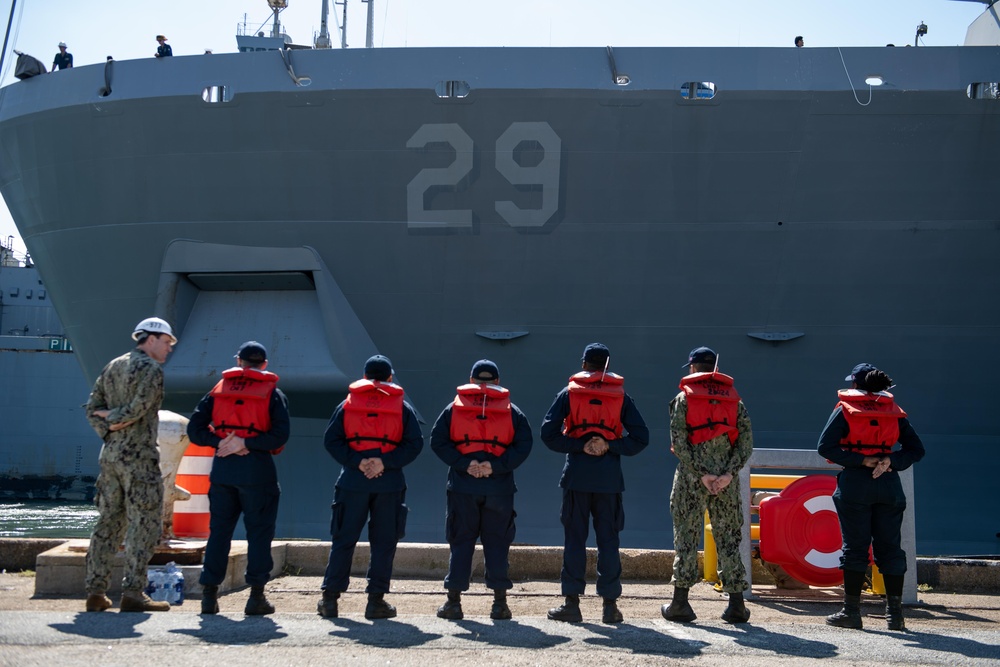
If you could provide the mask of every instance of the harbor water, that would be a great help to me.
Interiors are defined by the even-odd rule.
[[[22,537],[85,538],[89,537],[97,517],[97,510],[92,503],[73,503],[46,501],[18,501],[16,502],[0,502],[0,537]]]

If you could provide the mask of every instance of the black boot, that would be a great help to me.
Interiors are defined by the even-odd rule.
[[[507,603],[506,590],[500,589],[494,589],[494,600],[489,617],[494,620],[508,620],[512,618],[512,614]]]
[[[392,618],[397,615],[396,608],[384,601],[384,593],[368,593],[368,601],[365,612],[365,618],[371,620]]]
[[[201,602],[201,614],[215,614],[219,613],[219,609],[217,597],[218,595],[218,585],[204,585],[203,588]]]
[[[623,616],[616,603],[616,599],[605,598],[603,602],[602,622],[606,624],[615,624],[623,622]]]
[[[265,595],[264,586],[251,586],[251,593],[244,610],[245,615],[266,615],[274,613],[275,609],[273,605],[266,599]]]
[[[905,631],[906,629],[904,620],[901,596],[888,595],[886,601],[886,616],[887,626],[889,630]]]
[[[728,623],[732,624],[743,623],[747,622],[750,617],[750,611],[746,608],[742,592],[729,593],[729,603],[721,618]]]
[[[325,591],[324,589],[321,600],[317,603],[317,613],[324,618],[338,618],[338,600],[340,596],[339,592]]]
[[[827,617],[825,621],[827,625],[852,629],[862,629],[863,625],[860,610],[860,596],[849,595],[845,595],[843,608],[838,612]]]
[[[675,622],[686,623],[694,621],[697,617],[688,600],[689,589],[675,586],[673,599],[669,605],[663,605],[661,608],[661,613],[664,619]]]
[[[579,604],[579,595],[567,595],[564,604],[556,608],[550,609],[546,616],[551,620],[575,623],[582,622],[582,615]]]
[[[461,592],[456,590],[449,590],[446,603],[437,609],[437,617],[448,620],[460,620],[464,618],[461,602]]]

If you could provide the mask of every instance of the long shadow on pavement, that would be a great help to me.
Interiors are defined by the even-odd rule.
[[[486,643],[492,645],[525,648],[550,648],[571,641],[569,637],[549,634],[532,626],[520,623],[515,620],[502,621],[495,624],[487,624],[469,620],[461,620],[453,622],[467,632],[453,635],[457,638]]]
[[[871,631],[865,631],[893,638],[924,650],[958,654],[971,658],[979,658],[996,659],[1000,652],[1000,636],[994,635],[998,640],[993,644],[985,644],[975,640],[957,636],[931,633],[907,631],[903,633],[885,630]]]
[[[906,606],[904,610],[904,614],[906,618],[920,619],[926,619],[945,618],[957,621],[995,625],[995,621],[987,617],[953,609],[950,609],[944,605],[918,605],[916,606]],[[880,618],[884,618],[884,614],[868,614]]]
[[[593,633],[602,636],[583,639],[585,643],[629,651],[636,654],[642,654],[677,657],[694,657],[702,654],[702,649],[709,643],[698,640],[677,638],[667,633],[626,623],[608,625],[587,623],[581,625]]]
[[[136,630],[135,626],[150,618],[148,613],[135,613],[79,612],[74,618],[73,624],[54,623],[49,626],[60,632],[102,639],[117,639],[138,638],[143,634]]]
[[[403,648],[423,645],[443,636],[439,634],[427,633],[410,624],[400,622],[394,619],[380,620],[369,623],[363,623],[346,618],[328,619],[330,623],[346,631],[332,631],[329,635],[339,638],[346,638],[365,645],[378,647],[395,648]]]
[[[237,620],[221,615],[200,615],[200,629],[173,629],[168,632],[195,637],[205,642],[233,645],[264,644],[270,641],[287,637],[287,633],[280,631],[277,623],[265,616],[250,616]]]
[[[781,655],[788,655],[811,658],[826,658],[838,655],[838,647],[832,643],[804,639],[794,635],[772,632],[761,627],[747,623],[727,628],[722,628],[703,625],[694,626],[701,630],[729,637],[739,645]]]

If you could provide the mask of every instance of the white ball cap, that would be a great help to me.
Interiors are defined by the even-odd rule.
[[[151,317],[140,321],[136,326],[132,336],[133,340],[138,340],[139,335],[143,332],[154,334],[165,334],[170,337],[172,346],[177,343],[177,339],[173,334],[171,326],[165,320],[155,317]]]

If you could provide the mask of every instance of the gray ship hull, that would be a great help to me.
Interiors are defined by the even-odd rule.
[[[995,551],[996,487],[970,489],[966,459],[983,469],[1000,461],[992,414],[997,392],[958,391],[967,364],[982,378],[1000,372],[1000,312],[982,297],[1000,289],[1000,226],[992,194],[1000,167],[1000,102],[969,97],[968,85],[998,80],[999,47],[892,49],[620,49],[611,61],[604,49],[454,49],[294,52],[290,70],[276,52],[118,63],[28,80],[0,90],[0,187],[90,377],[128,346],[133,323],[152,312],[174,322],[181,341],[167,365],[168,408],[187,414],[247,337],[264,341],[291,400],[294,440],[278,460],[284,493],[279,535],[325,537],[336,466],[321,446],[325,421],[370,353],[385,352],[428,428],[477,358],[495,359],[512,396],[537,429],[554,395],[576,368],[584,344],[600,339],[652,429],[651,447],[626,464],[626,546],[667,547],[672,543],[668,498],[672,469],[666,412],[688,350],[706,343],[721,352],[721,369],[735,376],[754,423],[757,448],[812,448],[851,365],[873,361],[898,380],[897,396],[928,446],[927,460],[916,469],[918,546],[921,554]],[[518,475],[519,542],[559,545],[559,458],[539,442]],[[428,449],[409,470],[410,540],[443,540],[445,468]],[[688,80],[717,86],[712,99],[685,99],[679,88]],[[864,80],[875,73],[886,83],[870,92]],[[612,72],[630,77],[627,87],[615,84]]]
[[[100,441],[86,422],[82,405],[87,399],[89,388],[36,269],[11,260],[13,254],[0,246],[0,501],[25,499],[71,501],[93,500],[98,467],[97,458]]]

